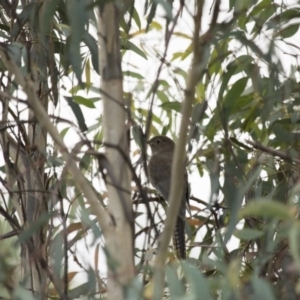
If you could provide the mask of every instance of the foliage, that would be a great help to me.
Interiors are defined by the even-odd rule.
[[[189,141],[188,149],[190,177],[210,176],[210,199],[200,200],[201,191],[191,190],[191,215],[187,221],[188,242],[190,258],[186,262],[176,263],[171,251],[166,269],[166,299],[299,299],[300,246],[299,241],[299,175],[298,142],[300,115],[298,52],[297,44],[300,12],[300,4],[269,0],[247,1],[221,1],[219,16],[209,48],[209,59],[203,76],[197,85],[188,135]],[[49,103],[49,115],[77,161],[80,168],[99,197],[99,205],[107,206],[105,171],[98,165],[97,154],[103,150],[101,99],[99,95],[98,56],[95,7],[105,1],[54,1],[1,2],[0,49],[2,119],[1,134],[10,135],[10,143],[15,143],[31,157],[39,151],[31,144],[26,133],[33,120],[24,115],[28,107],[27,100],[3,60],[4,54],[16,63],[24,76],[34,76],[33,54],[37,64],[44,62],[47,73],[33,79],[37,82],[45,78]],[[151,298],[152,292],[151,281],[153,256],[152,249],[157,247],[158,233],[162,230],[165,206],[148,184],[144,175],[144,134],[176,136],[181,118],[181,107],[189,65],[191,61],[194,5],[187,0],[181,12],[177,1],[144,1],[142,5],[128,6],[120,24],[121,50],[123,56],[124,96],[128,118],[128,135],[131,141],[132,199],[136,217],[135,236],[135,259],[138,276],[126,290],[127,299]],[[103,254],[107,254],[100,229],[86,200],[75,186],[76,179],[65,173],[65,162],[49,138],[45,160],[44,191],[49,213],[40,217],[40,221],[25,230],[14,206],[21,201],[20,194],[24,193],[19,175],[13,172],[16,161],[8,157],[10,144],[2,145],[1,191],[0,214],[11,228],[2,234],[1,240],[17,234],[16,249],[46,222],[49,259],[47,267],[50,277],[49,297],[57,297],[58,293],[65,293],[65,299],[74,299],[82,295],[92,299],[105,295],[106,287]],[[0,280],[2,296],[17,299],[30,299],[17,280],[12,286],[10,256],[0,254]],[[206,23],[210,24],[212,5],[208,0],[202,11]],[[44,46],[35,55],[29,50],[37,40]],[[199,190],[208,189],[199,178]],[[200,37],[204,39],[206,29],[204,23]],[[82,280],[79,275],[82,270],[88,280]],[[114,263],[108,256],[107,262],[111,267]],[[83,256],[89,252],[89,260]]]

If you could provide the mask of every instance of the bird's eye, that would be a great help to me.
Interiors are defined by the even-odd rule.
[[[158,145],[160,143],[160,139],[157,139],[156,142]]]

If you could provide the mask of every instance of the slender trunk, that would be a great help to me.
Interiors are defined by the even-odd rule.
[[[44,181],[44,167],[46,156],[46,133],[41,127],[39,123],[35,121],[34,115],[30,109],[28,119],[34,121],[29,123],[28,132],[29,152],[27,157],[25,166],[24,187],[28,192],[24,193],[23,204],[25,215],[24,214],[25,228],[32,226],[37,226],[41,220],[41,218],[45,218],[45,222],[38,228],[29,240],[22,244],[22,253],[21,257],[22,263],[22,277],[25,284],[25,288],[32,290],[35,295],[37,293],[38,299],[45,299],[47,292],[47,276],[45,268],[47,261],[47,246],[46,242],[47,228],[47,214],[48,212]],[[47,58],[42,48],[42,43],[37,43],[31,48],[30,56],[33,60],[31,65],[32,69],[32,75],[35,80],[35,89],[41,103],[46,111],[48,106],[47,91],[47,78],[42,76],[42,74],[47,74],[47,66],[46,64]],[[38,69],[33,67],[38,65]]]
[[[128,144],[125,123],[126,113],[123,96],[120,44],[119,35],[119,18],[120,12],[116,4],[110,3],[99,6],[99,17],[98,32],[100,49],[99,53],[100,61],[101,87],[101,93],[103,100],[103,118],[104,140],[111,147],[106,147],[106,154],[114,174],[114,178],[110,177],[107,181],[107,185],[109,201],[109,211],[114,221],[113,235],[110,234],[105,237],[108,251],[108,265],[109,269],[108,288],[108,299],[124,299],[124,287],[129,284],[134,276],[133,245],[133,220],[132,205],[130,197],[130,178],[129,169],[123,155],[128,156]]]

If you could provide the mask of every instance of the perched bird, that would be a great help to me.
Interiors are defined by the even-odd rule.
[[[151,149],[152,154],[148,166],[149,178],[151,183],[163,198],[167,201],[169,197],[171,182],[171,170],[174,151],[175,147],[175,143],[169,138],[165,136],[156,136],[151,139],[147,142]],[[182,202],[181,203],[178,216],[176,216],[177,219],[173,236],[173,245],[175,253],[178,259],[186,259],[185,234],[185,216],[186,206],[189,202],[189,197],[187,176],[187,172],[185,171],[182,178],[183,190],[183,195],[181,199],[177,200]]]

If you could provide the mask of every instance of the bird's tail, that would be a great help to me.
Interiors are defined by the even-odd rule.
[[[178,216],[177,219],[173,236],[173,246],[175,254],[178,259],[186,259],[186,251],[185,232],[185,220]]]

